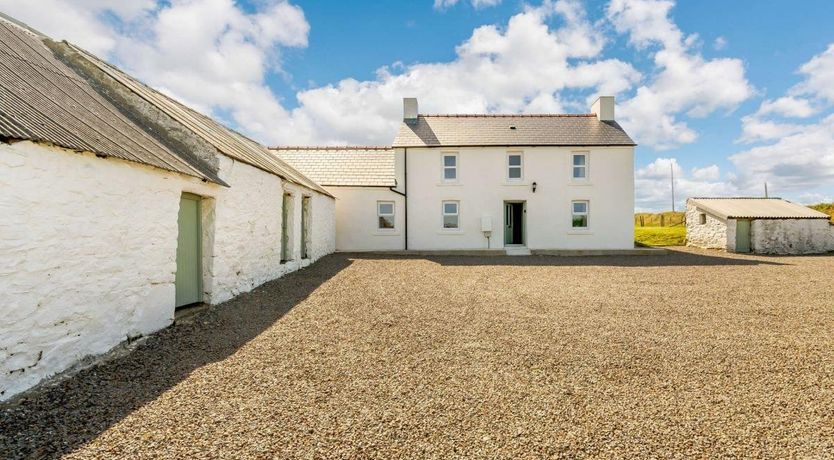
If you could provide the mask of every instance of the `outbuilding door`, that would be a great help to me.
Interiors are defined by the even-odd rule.
[[[751,250],[751,220],[736,220],[736,252],[745,253],[749,253]]]
[[[175,292],[176,307],[202,302],[201,244],[200,205],[200,196],[184,193],[181,198],[178,219],[178,233],[176,259]]]

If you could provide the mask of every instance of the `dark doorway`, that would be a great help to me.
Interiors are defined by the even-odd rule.
[[[525,244],[524,239],[524,227],[526,207],[524,202],[505,202],[504,229],[504,241],[505,245],[521,245]]]

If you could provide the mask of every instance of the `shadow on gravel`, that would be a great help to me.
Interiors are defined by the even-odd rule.
[[[760,257],[722,253],[716,251],[714,255],[667,248],[668,253],[660,255],[587,256],[506,256],[434,255],[423,256],[376,253],[358,253],[346,254],[355,259],[399,259],[408,258],[426,260],[442,265],[451,266],[581,266],[638,267],[717,266],[792,265],[788,263],[766,260]]]
[[[94,439],[109,427],[183,380],[194,370],[207,364],[225,359],[273,324],[310,295],[315,289],[351,264],[350,260],[340,255],[331,255],[321,259],[311,266],[265,284],[250,292],[210,309],[190,324],[177,324],[151,336],[128,355],[88,368],[59,383],[36,390],[11,404],[0,405],[0,458],[56,458],[69,453]]]

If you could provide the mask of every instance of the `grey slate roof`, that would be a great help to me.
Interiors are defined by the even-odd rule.
[[[270,147],[275,153],[288,163],[321,185],[330,186],[368,186],[391,187],[396,185],[395,174],[395,163],[394,150],[389,147],[345,146],[307,147],[289,146],[283,147]]]
[[[58,59],[45,44],[46,38],[0,17],[0,136],[13,139],[46,142],[69,149],[90,152],[145,164],[216,182],[220,182],[209,168],[201,168],[186,161],[128,119],[112,104],[104,98],[86,81]]]
[[[519,146],[635,146],[634,142],[615,121],[599,121],[594,114],[569,115],[565,114],[517,115],[419,115],[416,120],[401,123],[399,130],[393,143],[393,147],[408,147]]]
[[[799,204],[778,198],[740,198],[689,198],[688,203],[693,204],[702,210],[724,219],[829,219],[828,215]]]

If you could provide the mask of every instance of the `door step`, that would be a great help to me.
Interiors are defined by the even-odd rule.
[[[511,256],[527,256],[531,255],[531,250],[526,247],[505,247],[506,255]]]

